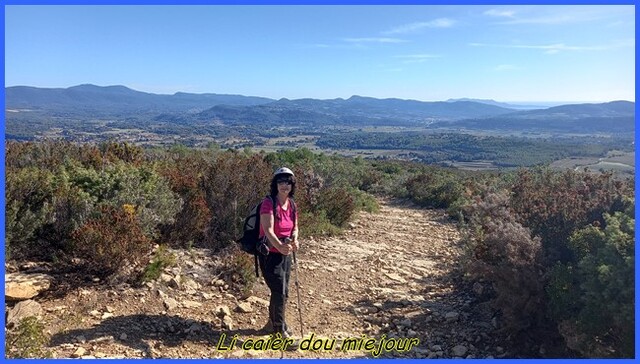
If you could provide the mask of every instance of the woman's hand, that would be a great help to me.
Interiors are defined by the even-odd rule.
[[[291,243],[293,250],[293,252],[299,251],[298,250],[300,246],[298,239],[294,235],[294,238]]]
[[[288,255],[292,253],[294,250],[293,243],[291,244],[281,243],[283,242],[278,241],[277,245],[275,245],[275,247],[280,253],[284,255]]]

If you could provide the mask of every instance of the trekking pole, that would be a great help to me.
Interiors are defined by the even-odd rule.
[[[298,266],[297,261],[296,254],[297,253],[293,252],[293,258],[295,273],[295,283],[297,294],[297,298],[299,318],[301,331],[301,339],[304,335],[303,322],[302,317],[301,304],[300,291],[300,287],[298,279]],[[284,241],[288,244],[290,241],[289,237]]]
[[[297,293],[298,310],[300,323],[301,331],[301,338],[304,337],[303,321],[302,317],[301,304],[300,291],[300,287],[298,279],[298,266],[295,252],[293,252],[293,258],[295,269],[295,282]]]

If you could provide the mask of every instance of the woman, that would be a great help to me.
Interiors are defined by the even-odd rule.
[[[270,185],[270,196],[263,201],[260,210],[260,237],[266,237],[270,246],[268,255],[260,255],[260,266],[265,281],[271,292],[269,311],[269,321],[263,329],[267,333],[280,333],[284,339],[291,336],[285,321],[285,308],[288,297],[288,285],[291,267],[291,254],[299,249],[298,234],[297,214],[293,198],[296,184],[294,173],[288,168],[282,167],[275,172]],[[272,199],[276,203],[275,216]]]

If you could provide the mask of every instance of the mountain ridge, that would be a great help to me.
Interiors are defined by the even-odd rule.
[[[240,94],[212,93],[194,93],[179,91],[172,94],[164,94],[148,92],[136,90],[124,85],[114,85],[100,86],[93,84],[88,83],[65,87],[41,87],[25,85],[6,86],[4,91],[23,90],[64,91],[81,91],[104,92],[118,93],[127,94],[148,95],[160,97],[185,96],[206,97],[216,96],[235,97],[239,97],[263,100],[269,102],[284,100],[284,101],[305,100],[334,101],[377,100],[397,100],[424,103],[441,102],[449,102],[447,103],[466,101],[487,104],[507,108],[521,108],[526,109],[537,108],[542,109],[552,107],[543,102],[520,102],[523,104],[519,104],[508,102],[502,102],[491,99],[464,98],[450,98],[446,100],[434,101],[425,101],[412,99],[390,98],[377,98],[368,96],[356,95],[355,94],[346,99],[342,98],[322,99],[308,98],[290,99],[284,97],[276,100],[271,98],[259,96],[248,96]],[[627,100],[613,100],[605,102],[569,102],[565,104],[597,104],[619,101],[634,102]]]
[[[627,101],[614,101],[606,103],[569,104],[539,109],[519,110],[491,100],[473,99],[450,99],[446,101],[423,101],[394,98],[379,99],[365,96],[353,95],[347,99],[339,98],[322,100],[310,98],[294,99],[282,98],[278,100],[254,96],[219,94],[194,94],[178,92],[168,96],[137,91],[121,85],[101,86],[83,84],[64,89],[50,89],[27,86],[6,87],[6,106],[5,115],[9,126],[32,121],[35,117],[48,125],[56,122],[51,117],[60,118],[72,123],[105,120],[131,124],[135,119],[139,122],[158,122],[189,127],[214,123],[220,125],[257,127],[262,128],[292,126],[306,128],[337,126],[359,127],[378,126],[457,129],[551,132],[606,132],[625,133],[634,131],[635,103]]]

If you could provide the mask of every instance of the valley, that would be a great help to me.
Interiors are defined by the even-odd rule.
[[[200,148],[243,149],[270,152],[304,147],[313,152],[376,159],[399,159],[473,170],[527,167],[538,165],[550,165],[555,168],[589,168],[593,170],[608,170],[624,174],[634,174],[635,103],[619,101],[599,104],[581,104],[522,110],[508,104],[469,99],[433,102],[353,96],[348,99],[317,100],[313,99],[277,100],[236,95],[194,94],[155,95],[132,90],[122,86],[101,87],[90,85],[81,85],[65,89],[47,89],[16,87],[6,88],[5,138],[9,140],[29,140],[60,139],[79,143],[125,142],[149,148],[181,145]]]

